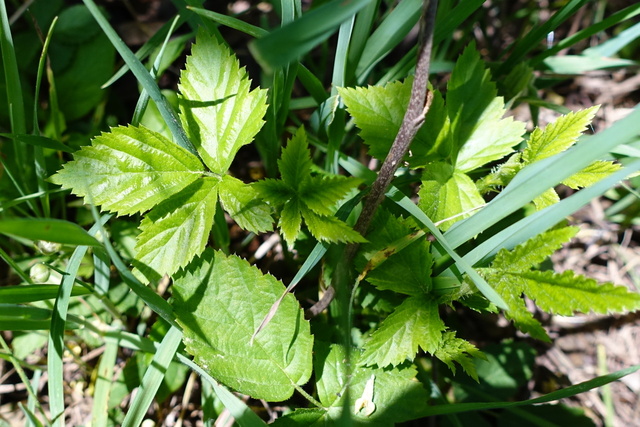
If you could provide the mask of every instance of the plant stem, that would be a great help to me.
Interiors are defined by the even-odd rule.
[[[424,122],[432,100],[432,94],[427,90],[436,13],[438,0],[424,0],[422,15],[420,21],[420,45],[410,101],[402,123],[389,152],[365,201],[363,209],[353,229],[365,236],[377,209],[384,199],[387,190],[403,158],[408,151],[411,142]],[[335,295],[334,289],[329,288],[321,300],[308,310],[309,314],[314,316],[325,310]],[[345,251],[344,262],[350,263],[358,248],[357,244],[346,245]]]

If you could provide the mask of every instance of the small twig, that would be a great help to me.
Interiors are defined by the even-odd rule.
[[[363,235],[366,234],[377,209],[384,199],[387,190],[402,160],[407,153],[411,142],[424,122],[432,100],[432,93],[427,91],[434,30],[438,0],[424,0],[421,19],[420,46],[416,66],[410,101],[402,123],[397,135],[371,189],[354,229]],[[324,297],[308,310],[308,315],[314,316],[325,310],[333,298],[336,292],[325,292]],[[357,249],[357,243],[346,246],[345,257],[348,263],[353,257]]]

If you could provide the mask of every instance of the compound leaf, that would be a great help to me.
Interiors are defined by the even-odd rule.
[[[300,211],[311,234],[318,240],[332,242],[356,242],[361,243],[366,241],[361,235],[350,227],[345,223],[334,216],[329,216],[319,215],[307,208],[303,207]]]
[[[281,176],[283,182],[295,189],[301,182],[309,177],[313,165],[307,142],[306,133],[303,127],[300,127],[296,133],[287,143],[286,147],[282,152],[282,156],[278,161],[278,165]]]
[[[287,400],[293,393],[295,386],[305,384],[311,375],[313,338],[310,333],[310,328],[294,296],[289,294],[283,300],[273,318],[251,342],[253,333],[285,289],[284,285],[272,276],[264,274],[244,260],[236,256],[227,256],[220,252],[208,249],[185,269],[179,272],[172,287],[173,303],[178,321],[184,330],[184,340],[187,351],[195,356],[195,361],[217,379],[241,393],[250,395],[254,398],[275,401]]]
[[[574,189],[577,189],[589,186],[610,175],[620,169],[621,165],[608,161],[596,161],[581,171],[564,180],[562,183]]]
[[[188,135],[205,163],[213,172],[221,175],[226,172],[240,147],[251,142],[264,123],[262,119],[267,109],[266,99],[267,95],[266,90],[258,89],[251,90],[251,83],[244,68],[240,68],[238,61],[226,46],[220,44],[214,36],[208,36],[203,29],[197,33],[196,42],[192,48],[192,54],[187,59],[186,67],[181,75],[179,88],[183,98],[180,101],[180,116]]]
[[[138,237],[136,247],[137,253],[136,258],[146,267],[139,267],[142,273],[151,278],[144,270],[147,266],[161,275],[167,274],[172,275],[180,268],[185,266],[197,255],[203,251],[209,238],[209,234],[212,227],[216,208],[218,191],[220,180],[216,178],[205,177],[192,184],[183,191],[163,202],[148,213],[142,221],[140,226],[141,232]]]
[[[160,134],[143,127],[128,126],[113,128],[107,133],[103,133],[92,141],[91,145],[82,148],[74,154],[74,160],[65,164],[61,170],[50,178],[51,182],[72,190],[74,194],[85,198],[92,204],[101,205],[103,209],[113,211],[120,215],[125,215],[143,212],[179,192],[200,177],[204,172],[203,166],[198,158]]]
[[[340,200],[357,185],[359,180],[336,175],[334,176],[311,176],[300,185],[299,192],[300,199],[306,206],[317,214],[326,216],[335,214],[336,201]]]
[[[442,341],[442,333],[446,328],[438,313],[438,303],[426,296],[415,296],[406,299],[394,312],[387,317],[364,344],[365,349],[360,359],[360,365],[376,365],[381,368],[402,363],[408,359],[412,360],[420,347],[427,352],[433,353],[439,348]]]

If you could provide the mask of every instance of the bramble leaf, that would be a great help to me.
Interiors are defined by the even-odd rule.
[[[92,204],[101,205],[103,209],[113,211],[120,215],[127,215],[146,211],[168,198],[176,194],[195,181],[205,172],[203,166],[198,158],[163,136],[144,127],[129,126],[113,128],[107,133],[103,133],[92,141],[92,145],[84,147],[74,153],[74,160],[65,164],[61,170],[50,178],[51,182],[61,185]]]
[[[269,208],[264,201],[259,198],[256,190],[251,186],[229,175],[224,175],[220,183],[219,190],[220,201],[224,209],[236,222],[241,227],[252,232],[257,233],[263,232],[272,229],[273,221]]]
[[[497,160],[512,152],[512,147],[520,142],[525,130],[525,124],[509,118],[502,118],[505,113],[503,97],[497,97],[496,85],[491,80],[491,74],[482,61],[473,42],[463,52],[457,61],[447,85],[446,106],[451,125],[451,133],[454,147],[455,168],[465,173],[492,161]]]
[[[353,88],[338,88],[338,91],[355,123],[360,130],[360,136],[369,147],[369,154],[377,159],[382,160],[386,157],[402,123],[410,98],[413,77],[409,77],[401,82],[392,82],[382,86],[373,86]],[[420,167],[431,161],[439,160],[449,154],[450,148],[447,144],[448,130],[448,120],[442,96],[438,91],[433,91],[433,100],[424,124],[418,132],[411,145],[410,152],[404,159],[410,163],[411,167]]]
[[[573,145],[591,122],[599,107],[598,105],[587,109],[567,114],[548,124],[544,129],[537,128],[532,132],[526,148],[522,151],[522,159],[523,163],[528,164],[547,158],[566,150]]]
[[[412,360],[420,347],[426,352],[433,353],[441,346],[443,332],[446,328],[438,313],[438,303],[427,296],[415,296],[406,299],[400,306],[383,321],[364,344],[365,349],[360,359],[360,365],[376,365],[381,368],[391,365],[396,366],[408,359]]]
[[[182,97],[180,101],[180,116],[187,134],[205,163],[213,172],[221,175],[226,172],[240,147],[251,142],[264,123],[262,119],[267,109],[267,91],[262,89],[251,90],[251,82],[247,77],[245,69],[240,67],[237,59],[226,46],[220,44],[214,36],[209,36],[203,29],[197,33],[196,42],[192,48],[192,53],[187,59],[186,68],[181,74],[179,86]]]
[[[136,258],[146,266],[138,268],[147,278],[151,278],[145,267],[151,268],[161,275],[167,274],[172,275],[180,268],[186,266],[195,256],[201,254],[206,245],[213,223],[220,180],[215,178],[205,177],[192,184],[183,191],[163,202],[148,213],[142,221],[140,226],[141,232],[137,239],[136,249],[137,253]]]
[[[445,231],[456,222],[472,215],[474,210],[485,203],[473,181],[464,173],[445,163],[434,163],[429,165],[423,174],[422,185],[419,192],[419,207],[435,222],[450,218],[439,226]]]
[[[195,357],[195,361],[217,379],[238,391],[258,399],[281,401],[291,397],[296,385],[306,384],[311,374],[313,338],[309,326],[294,296],[289,294],[285,297],[270,323],[250,343],[253,333],[285,288],[283,284],[270,275],[266,275],[237,256],[227,256],[220,252],[208,249],[204,254],[178,273],[172,287],[173,303],[178,321],[184,330],[184,340],[187,351]]]
[[[304,128],[300,128],[290,140],[284,149],[278,163],[282,176],[281,180],[267,179],[252,184],[259,195],[268,202],[277,207],[282,206],[280,210],[280,219],[278,224],[288,245],[292,246],[300,231],[303,218],[312,235],[318,240],[333,242],[363,242],[364,238],[345,223],[333,216],[336,204],[360,182],[356,179],[336,176],[311,176],[311,157]]]
[[[596,161],[581,171],[564,180],[562,183],[573,189],[577,189],[589,186],[610,175],[620,169],[621,165],[608,161]]]
[[[434,356],[446,364],[453,373],[456,374],[456,366],[454,362],[460,364],[465,372],[475,380],[479,381],[475,365],[472,358],[485,358],[484,354],[472,344],[465,340],[455,336],[455,332],[448,331],[443,333],[443,340],[438,349],[434,352]]]

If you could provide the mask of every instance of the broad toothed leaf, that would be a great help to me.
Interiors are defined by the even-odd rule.
[[[256,398],[271,401],[287,400],[294,392],[295,386],[305,384],[311,376],[313,338],[310,333],[310,328],[295,297],[289,294],[283,300],[273,318],[251,343],[253,333],[285,289],[284,285],[272,276],[266,275],[241,258],[207,250],[202,257],[191,263],[187,269],[178,273],[172,287],[174,307],[177,319],[184,331],[184,340],[187,351],[195,356],[195,361],[215,378],[239,392]]]
[[[590,123],[599,107],[598,105],[590,108],[562,116],[553,122],[548,124],[544,129],[537,128],[532,132],[527,145],[522,154],[522,159],[525,164],[536,162],[564,151],[574,144]]]
[[[295,190],[288,185],[284,181],[277,179],[267,178],[251,184],[253,188],[257,191],[260,197],[276,206],[282,205],[292,198],[295,194]]]
[[[74,160],[65,164],[59,172],[50,178],[51,182],[71,189],[74,194],[86,198],[86,202],[102,206],[103,209],[113,211],[121,215],[143,212],[149,209],[180,191],[199,178],[204,172],[203,166],[197,157],[161,135],[143,127],[128,126],[113,128],[109,133],[103,133],[92,141],[92,145],[82,148],[74,154]]]
[[[189,137],[207,166],[214,172],[222,175],[226,172],[240,147],[251,142],[264,123],[262,119],[267,109],[266,98],[266,90],[259,89],[251,90],[251,82],[247,77],[245,69],[240,67],[237,59],[232,55],[227,47],[220,44],[215,37],[207,35],[204,30],[200,30],[192,49],[192,54],[187,59],[186,68],[181,75],[179,87],[182,97],[180,101],[181,119]]]
[[[562,247],[562,245],[574,237],[579,230],[578,227],[565,227],[548,231],[540,234],[515,247],[512,251],[504,250],[498,252],[492,264],[492,268],[508,271],[524,271],[536,266],[542,262]]]
[[[387,155],[400,127],[409,103],[413,78],[410,77],[401,82],[392,82],[382,86],[372,86],[355,88],[338,88],[339,93],[356,125],[360,130],[360,136],[369,147],[369,154],[378,159],[383,160]],[[412,167],[419,167],[430,161],[437,160],[449,154],[450,147],[446,146],[448,131],[448,121],[442,95],[434,90],[432,103],[423,125],[415,137],[411,145],[410,152],[405,159],[409,162]]]
[[[364,352],[359,360],[362,365],[376,365],[381,368],[390,365],[397,365],[408,359],[413,359],[419,347],[428,352],[433,353],[438,349],[442,341],[443,332],[446,328],[438,313],[438,303],[425,296],[415,296],[407,299],[391,314],[383,321],[379,327],[364,344]]]
[[[297,197],[295,197],[287,202],[283,207],[278,225],[282,232],[286,242],[291,247],[295,241],[300,231],[302,223],[302,217],[300,212],[301,204]]]
[[[299,194],[301,199],[309,209],[320,215],[331,215],[335,214],[336,206],[336,201],[340,200],[357,185],[358,180],[341,176],[311,176],[300,185]]]
[[[434,221],[448,220],[439,226],[445,230],[458,221],[472,215],[474,210],[485,203],[473,181],[464,173],[453,169],[450,165],[443,163],[429,164],[423,175],[422,185],[419,192],[420,201],[418,206]]]
[[[220,180],[208,177],[197,181],[180,193],[160,204],[146,215],[142,222],[140,227],[142,231],[137,240],[137,259],[147,267],[151,268],[161,275],[167,274],[172,275],[180,268],[186,266],[193,258],[204,250],[213,224],[217,200],[218,189]],[[140,267],[141,272],[149,277],[144,268]]]
[[[561,315],[572,315],[576,312],[587,313],[591,311],[602,314],[608,314],[616,312],[634,311],[640,309],[640,294],[630,292],[625,286],[617,286],[611,283],[600,284],[596,281],[576,274],[570,270],[559,274],[549,271],[528,271],[520,274],[517,280],[523,280],[525,294],[535,301],[540,308],[548,312]]]
[[[273,221],[270,212],[270,208],[259,198],[256,190],[250,185],[246,184],[239,180],[228,175],[225,175],[220,183],[219,190],[219,195],[222,206],[227,213],[233,218],[240,227],[255,233],[259,233],[272,229]]]
[[[300,212],[310,232],[317,240],[333,242],[356,242],[361,243],[367,241],[361,235],[350,227],[345,223],[334,216],[327,216],[319,215],[307,208],[302,208]]]
[[[465,372],[475,380],[478,381],[478,377],[473,359],[478,358],[485,359],[485,355],[472,344],[465,340],[455,336],[455,332],[448,331],[443,334],[443,341],[438,349],[435,351],[434,356],[446,364],[455,375],[456,369],[455,361],[460,364]]]
[[[455,168],[463,172],[468,172],[492,161],[497,160],[512,152],[512,147],[520,142],[525,131],[524,123],[514,121],[510,118],[503,118],[505,111],[503,97],[497,97],[496,85],[491,80],[491,76],[472,42],[464,51],[456,63],[447,86],[446,104],[449,118],[451,122],[451,131],[454,147],[458,147]]]

